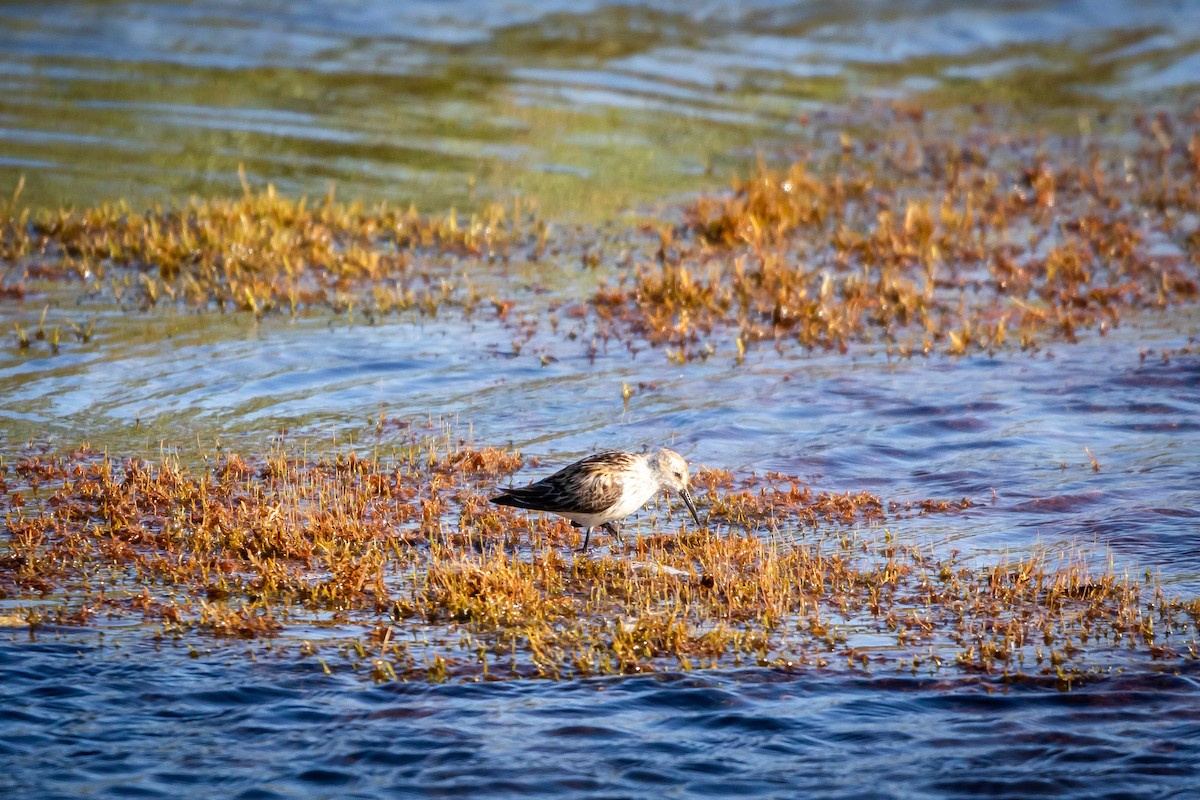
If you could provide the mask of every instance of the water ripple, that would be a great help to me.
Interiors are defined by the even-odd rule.
[[[78,643],[72,653],[34,643],[0,642],[0,679],[14,702],[29,712],[0,714],[0,738],[7,763],[0,787],[24,797],[87,791],[98,797],[127,796],[130,786],[151,797],[218,791],[227,796],[266,797],[334,791],[343,796],[366,796],[400,790],[428,793],[601,797],[673,786],[679,797],[730,795],[760,797],[814,793],[834,797],[879,796],[879,787],[892,787],[890,796],[1013,797],[1076,793],[1157,793],[1177,791],[1200,778],[1200,702],[1194,674],[1114,677],[1066,694],[1051,689],[983,687],[971,682],[884,678],[840,679],[757,670],[707,676],[671,675],[585,681],[362,688],[355,678],[326,677],[308,664],[194,661],[170,648],[136,667],[114,666],[106,648]],[[87,718],[61,725],[53,708],[65,696],[87,708]],[[64,685],[64,670],[86,669],[91,678],[66,695],[48,689]],[[544,725],[546,718],[582,719],[585,708],[604,721]],[[158,713],[165,704],[193,713],[180,717]]]

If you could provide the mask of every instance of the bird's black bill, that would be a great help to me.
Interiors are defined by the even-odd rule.
[[[691,496],[686,488],[679,491],[680,498],[682,498],[696,523],[697,527],[704,527],[699,518],[698,513]]]

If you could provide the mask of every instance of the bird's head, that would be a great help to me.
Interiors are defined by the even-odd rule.
[[[649,464],[662,489],[676,492],[683,499],[698,527],[702,527],[700,520],[689,490],[690,477],[688,464],[682,456],[664,447],[651,456]]]

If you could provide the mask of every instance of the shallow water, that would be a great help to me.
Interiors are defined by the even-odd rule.
[[[908,677],[853,679],[762,671],[663,675],[560,683],[515,681],[498,684],[365,684],[353,677],[327,678],[310,663],[267,657],[253,664],[238,656],[189,659],[180,647],[154,651],[97,646],[94,635],[26,643],[0,641],[0,672],[9,698],[0,710],[5,764],[0,789],[15,797],[142,797],[219,796],[246,798],[422,796],[431,795],[618,797],[652,794],[676,797],[788,797],[809,793],[823,797],[1189,797],[1200,777],[1200,688],[1195,673],[1111,678],[1067,694],[1030,687],[994,690],[965,681],[937,682]]]
[[[285,192],[323,196],[332,180],[344,196],[416,204],[426,210],[469,206],[493,194],[532,193],[553,216],[600,214],[707,185],[709,168],[723,178],[769,140],[789,140],[805,130],[797,115],[852,98],[926,97],[938,105],[1001,100],[1073,123],[1078,109],[1111,107],[1196,86],[1200,72],[1200,8],[1189,2],[1084,0],[990,3],[978,8],[947,2],[702,3],[656,0],[646,3],[487,2],[479,0],[393,4],[378,2],[102,2],[79,0],[67,3],[4,3],[0,20],[0,188],[27,176],[26,197],[36,202],[71,205],[125,197],[137,206],[193,193],[238,192],[240,164],[253,182],[273,181]]]
[[[934,105],[1003,97],[1049,119],[1196,87],[1200,28],[1194,3],[1004,3],[966,10],[958,3],[744,4],[739,12],[691,4],[435,3],[391,4],[81,3],[3,5],[0,22],[0,186],[26,175],[28,200],[81,205],[121,195],[140,202],[239,190],[237,167],[290,193],[337,191],[437,211],[511,193],[533,193],[549,215],[598,216],[723,183],[723,174],[805,128],[796,115],[865,98],[914,97]],[[1076,552],[1124,571],[1158,573],[1168,594],[1200,594],[1200,360],[1195,309],[1127,318],[1106,336],[1086,333],[1079,344],[983,357],[889,360],[879,347],[858,346],[847,355],[752,348],[741,367],[723,357],[676,366],[659,351],[599,347],[541,331],[516,354],[513,329],[487,314],[364,320],[318,315],[289,319],[106,310],[59,288],[0,305],[0,325],[30,325],[46,302],[61,319],[100,318],[90,343],[0,349],[0,449],[8,458],[26,443],[68,449],[83,440],[116,453],[259,451],[283,429],[316,443],[388,448],[371,430],[376,417],[449,419],[481,445],[513,445],[542,460],[537,475],[598,447],[672,444],[694,462],[745,475],[773,470],[798,475],[819,490],[871,490],[888,501],[967,497],[976,505],[960,514],[894,520],[896,537],[984,563],[1037,550]],[[434,794],[596,796],[1189,797],[1200,778],[1200,696],[1191,662],[1098,679],[1072,691],[959,677],[754,669],[581,681],[370,685],[359,673],[326,673],[292,648],[147,641],[149,625],[102,622],[97,630],[0,630],[0,790],[15,797],[134,796],[325,797]],[[555,265],[555,290],[580,299],[598,278],[574,263]],[[479,278],[496,284],[540,282],[529,272]]]

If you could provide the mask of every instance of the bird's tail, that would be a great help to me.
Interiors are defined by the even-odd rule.
[[[513,489],[489,499],[494,504],[527,509],[536,507],[530,504],[534,498],[528,496],[519,489]]]

